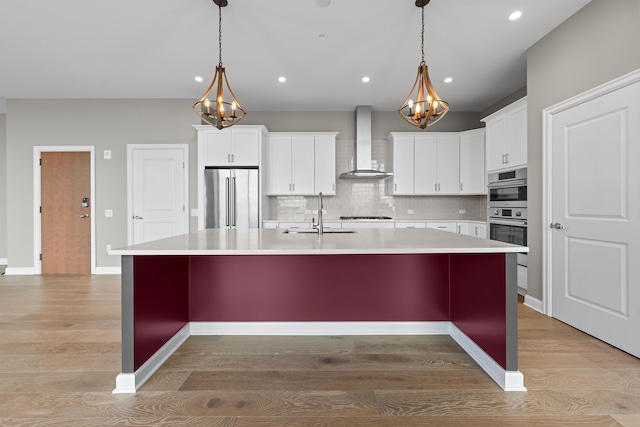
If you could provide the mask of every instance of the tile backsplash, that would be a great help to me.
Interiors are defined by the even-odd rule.
[[[324,197],[325,220],[337,219],[341,216],[386,216],[396,219],[461,219],[482,220],[486,218],[486,196],[393,196],[387,194],[386,182],[390,179],[340,179],[336,178],[336,196]],[[318,197],[308,196],[271,196],[270,201],[269,212],[264,212],[265,219],[282,220],[309,220],[313,217],[317,217]],[[336,177],[341,173],[355,169],[354,153],[356,143],[352,140],[337,140],[336,145]],[[387,166],[387,144],[385,140],[372,140],[372,168],[379,170],[390,170]]]

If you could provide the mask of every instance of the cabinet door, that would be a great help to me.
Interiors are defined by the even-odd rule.
[[[457,233],[459,234],[468,235],[472,234],[470,232],[470,224],[466,222],[457,222]]]
[[[236,166],[259,166],[259,154],[260,130],[256,129],[251,129],[233,128],[231,133],[232,137],[232,163]]]
[[[460,179],[459,160],[460,162],[459,139],[459,135],[453,135],[449,136],[438,136],[437,161],[437,172],[438,194],[459,194]]]
[[[507,141],[509,144],[509,149],[507,153],[507,164],[509,168],[526,165],[527,161],[527,109],[524,108],[509,115],[507,119]]]
[[[336,173],[335,137],[327,137],[321,136],[315,138],[315,194],[321,192],[326,195],[335,195]]]
[[[507,127],[506,118],[503,117],[489,123],[487,123],[486,130],[487,160],[487,171],[489,172],[501,169],[505,167],[505,160],[507,136]]]
[[[291,137],[270,137],[268,147],[268,193],[271,195],[287,195],[291,193],[292,184],[291,173],[292,153],[291,148]]]
[[[315,166],[314,155],[315,157],[314,136],[293,136],[291,140],[292,154],[291,173],[292,179],[292,194],[314,194]]]
[[[205,166],[226,166],[230,165],[231,159],[231,143],[232,139],[230,130],[215,130],[206,134],[205,147]]]
[[[469,233],[474,236],[483,238],[487,238],[487,228],[486,224],[472,224],[473,232]]]
[[[434,194],[438,191],[437,186],[438,182],[437,178],[438,158],[438,138],[434,136],[425,136],[415,137],[415,146],[414,150],[415,154],[414,165],[415,176],[414,187],[414,194]]]
[[[410,136],[399,136],[394,138],[393,143],[393,193],[397,195],[410,195],[414,194],[414,139]]]
[[[473,132],[475,133],[462,134],[460,138],[460,194],[486,194],[485,147],[484,132]]]

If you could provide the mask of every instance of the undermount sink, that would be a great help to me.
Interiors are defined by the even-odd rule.
[[[318,234],[318,229],[300,228],[289,228],[282,233],[289,234]],[[354,229],[329,228],[328,228],[323,230],[323,234],[351,233],[355,233]]]

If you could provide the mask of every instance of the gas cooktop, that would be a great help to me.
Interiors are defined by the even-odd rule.
[[[341,216],[340,219],[343,220],[390,220],[393,218],[386,216]]]

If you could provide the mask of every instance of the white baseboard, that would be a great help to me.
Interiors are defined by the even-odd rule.
[[[507,371],[495,361],[480,347],[458,328],[453,324],[451,324],[451,336],[483,369],[504,391],[527,391],[524,385],[524,375],[519,371]]]
[[[95,274],[98,275],[120,275],[121,273],[121,267],[96,267],[95,270]]]
[[[544,312],[544,308],[543,301],[537,299],[530,296],[531,295],[526,295],[524,301],[524,305],[530,308],[543,314],[545,314]]]
[[[190,322],[191,335],[313,335],[317,336],[330,335],[449,335],[449,322],[370,322]]]
[[[36,272],[35,268],[31,267],[10,267],[8,266],[5,271],[5,275],[34,275],[37,273]]]
[[[177,333],[134,373],[122,373],[117,376],[114,394],[135,393],[191,335],[305,335],[309,336],[326,335],[450,335],[500,387],[507,391],[526,391],[523,374],[519,371],[506,371],[474,342],[450,321],[442,322],[190,322]]]
[[[134,373],[120,373],[116,379],[116,387],[112,393],[116,394],[135,393],[162,365],[190,336],[189,328],[189,324],[187,324],[171,338]]]

